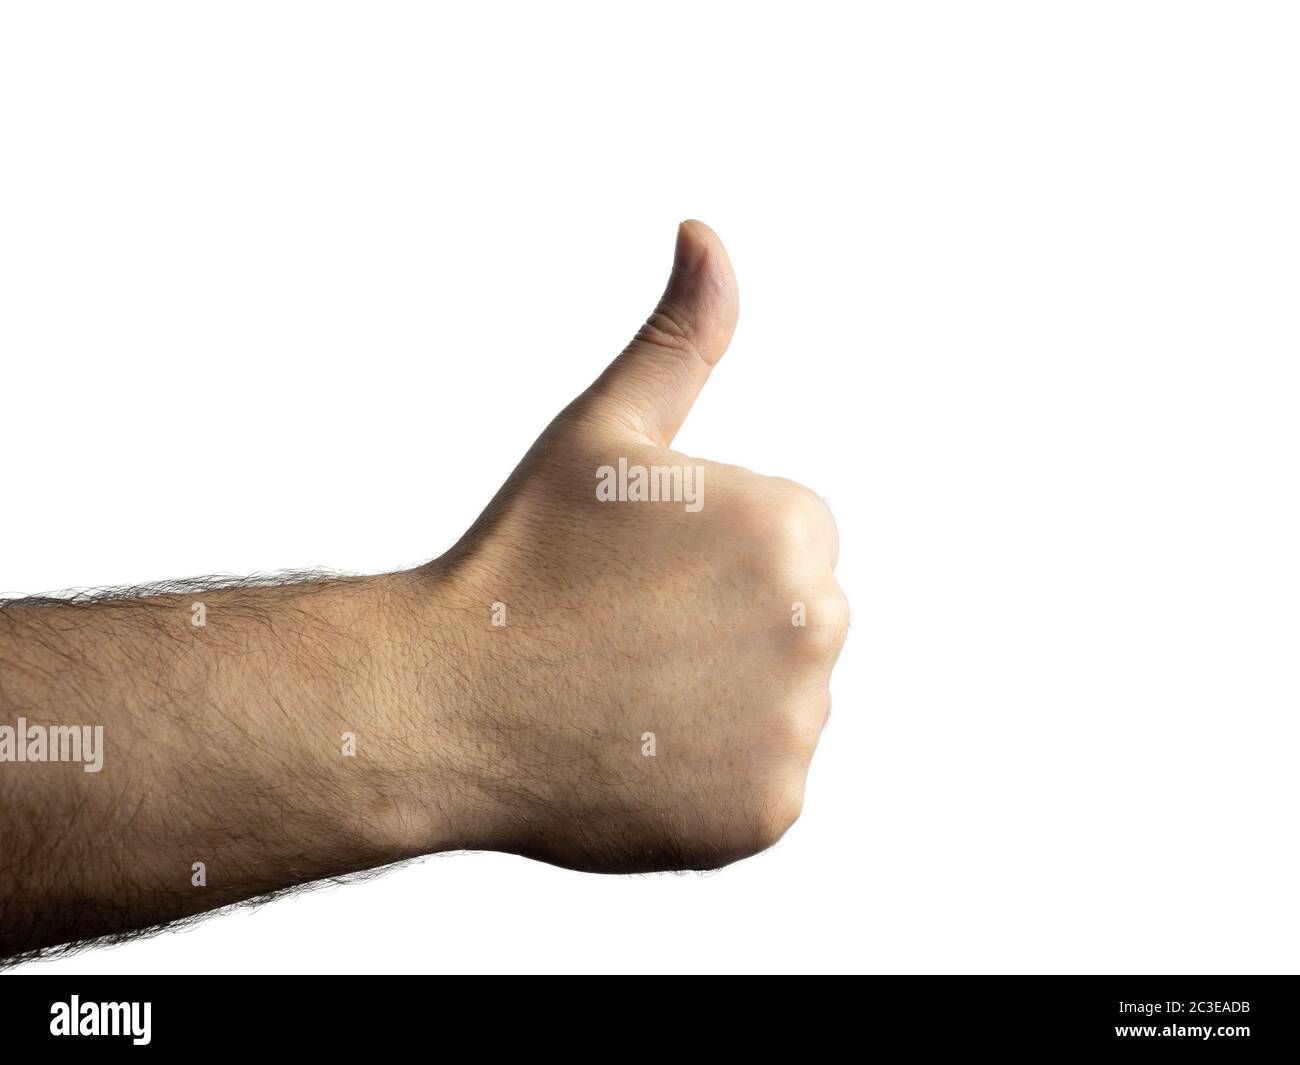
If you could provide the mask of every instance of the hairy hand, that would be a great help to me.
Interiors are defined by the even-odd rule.
[[[241,900],[431,852],[461,848],[506,850],[581,869],[613,872],[720,866],[771,845],[799,815],[808,765],[828,711],[827,680],[847,629],[847,605],[833,577],[837,534],[826,506],[800,486],[675,453],[669,444],[731,336],[738,308],[727,253],[706,226],[683,225],[671,280],[659,307],[619,359],[551,424],[478,520],[450,552],[419,570],[368,578],[206,582],[5,604],[0,611],[0,801],[9,831],[0,852],[0,955],[13,957],[76,940],[134,932]],[[85,772],[74,738],[95,748]]]
[[[464,539],[443,559],[406,577],[417,646],[422,600],[456,607],[464,666],[450,693],[431,661],[414,684],[410,712],[434,714],[446,735],[446,699],[462,707],[452,757],[475,800],[476,846],[512,851],[571,867],[610,872],[719,866],[775,843],[799,815],[808,767],[829,709],[828,681],[847,628],[847,603],[833,575],[838,540],[830,511],[815,494],[796,484],[673,452],[669,444],[728,344],[737,318],[737,292],[727,253],[714,233],[698,221],[680,228],[672,275],[659,306],[625,351],[590,388],[554,420]]]

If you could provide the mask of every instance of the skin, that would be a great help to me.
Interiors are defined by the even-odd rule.
[[[0,954],[13,957],[93,937],[127,934],[253,897],[439,850],[496,849],[594,873],[716,868],[772,846],[799,816],[808,767],[829,710],[828,681],[847,629],[847,603],[833,576],[838,544],[834,521],[819,497],[797,484],[673,453],[672,440],[732,336],[739,306],[726,249],[707,225],[687,221],[679,231],[672,275],[660,304],[624,352],[547,428],[466,535],[445,555],[418,569],[379,576],[110,597],[90,602],[32,601],[0,609],[0,724],[103,724],[105,756],[98,774],[64,762],[0,763]],[[691,513],[679,502],[597,501],[596,470],[621,458],[644,465],[703,465],[704,506]],[[342,755],[342,734],[356,736],[356,757]],[[195,601],[205,604],[206,625],[190,624]],[[493,625],[493,603],[505,603],[506,625]],[[206,886],[193,884],[195,861],[206,866]],[[804,604],[806,625],[792,624],[796,603]]]

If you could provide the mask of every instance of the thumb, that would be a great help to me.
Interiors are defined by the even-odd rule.
[[[672,273],[657,308],[624,351],[593,384],[588,394],[592,402],[605,408],[656,443],[669,446],[713,368],[727,350],[738,316],[738,292],[727,252],[715,232],[702,222],[689,220],[679,225]]]

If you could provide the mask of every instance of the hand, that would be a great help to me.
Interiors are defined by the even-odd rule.
[[[800,486],[677,454],[668,446],[731,336],[738,309],[725,249],[706,226],[686,223],[665,297],[628,349],[550,425],[479,519],[450,553],[417,570],[374,577],[317,579],[269,587],[262,581],[209,582],[64,600],[7,601],[0,618],[0,804],[13,831],[0,859],[0,958],[175,920],[249,897],[434,851],[468,848],[515,852],[579,869],[613,872],[716,867],[770,846],[799,815],[808,765],[827,714],[829,673],[845,635],[848,608],[835,581],[836,533],[826,506]],[[46,731],[75,762],[94,744],[93,766],[47,757]]]
[[[459,678],[449,686],[438,681],[441,664],[427,662],[407,697],[436,723],[444,772],[449,758],[473,802],[476,837],[459,837],[466,845],[515,852],[577,869],[612,872],[717,867],[774,844],[799,816],[808,767],[829,710],[828,681],[847,629],[847,603],[834,577],[838,539],[830,511],[815,494],[796,484],[673,452],[671,441],[732,336],[738,312],[736,285],[724,246],[706,225],[687,221],[679,230],[673,273],[658,307],[628,347],[590,388],[552,422],[462,541],[445,557],[406,577],[414,625],[458,625]],[[637,499],[636,467],[670,471],[659,501]]]

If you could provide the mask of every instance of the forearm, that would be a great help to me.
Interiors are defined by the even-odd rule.
[[[0,761],[0,954],[142,928],[287,887],[442,849],[498,849],[581,870],[616,872],[717,868],[773,845],[799,816],[809,764],[829,708],[828,678],[848,628],[848,604],[833,575],[839,538],[826,504],[802,486],[672,452],[671,440],[730,338],[738,307],[727,253],[707,226],[684,223],[664,299],[624,352],[549,425],[466,535],[440,561],[403,574],[80,605],[29,605],[0,609],[0,726],[103,726],[101,771],[66,762]]]
[[[454,640],[455,610],[430,626],[426,614],[438,606],[411,594],[409,574],[71,605],[13,606],[0,611],[0,725],[14,730],[7,760],[0,762],[3,847],[0,851],[0,954],[10,955],[58,943],[142,928],[301,883],[387,863],[424,852],[473,844],[470,797],[455,762],[457,698],[437,672],[442,648]],[[50,748],[51,726],[102,726],[102,751],[88,743],[80,763],[48,760],[70,754],[67,733]]]

